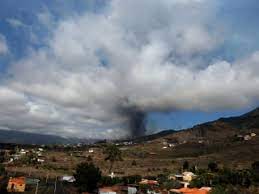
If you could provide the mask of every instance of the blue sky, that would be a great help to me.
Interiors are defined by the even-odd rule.
[[[256,71],[258,70],[257,56],[259,48],[259,17],[258,13],[259,5],[257,0],[198,1],[186,0],[186,4],[181,4],[178,0],[157,2],[153,1],[127,1],[123,4],[115,0],[73,0],[69,1],[53,0],[6,0],[0,2],[0,87],[0,96],[14,95],[12,104],[22,108],[18,110],[9,106],[0,121],[1,128],[55,134],[63,133],[67,136],[76,136],[80,134],[90,137],[103,136],[112,137],[119,132],[121,136],[128,134],[127,123],[127,115],[118,114],[115,109],[134,107],[148,113],[147,126],[150,132],[160,129],[180,129],[190,127],[196,124],[224,117],[240,115],[258,106],[258,94],[254,91],[258,83]],[[12,118],[21,111],[27,116],[17,118],[24,125],[14,124]],[[1,41],[9,50],[1,52]],[[187,74],[194,80],[184,79]],[[59,94],[65,91],[64,96]]]

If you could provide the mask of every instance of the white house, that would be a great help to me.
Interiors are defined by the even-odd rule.
[[[75,182],[77,180],[73,177],[75,176],[71,176],[65,175],[61,177],[60,180],[63,181],[71,183]]]

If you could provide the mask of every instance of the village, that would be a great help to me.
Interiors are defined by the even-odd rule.
[[[47,194],[49,193],[60,194],[94,193],[105,194],[118,194],[123,193],[134,194],[138,193],[157,194],[213,194],[218,192],[222,192],[220,185],[230,185],[233,191],[237,188],[251,191],[251,194],[257,190],[258,172],[259,162],[254,162],[250,164],[245,168],[236,170],[223,166],[222,164],[205,157],[198,162],[194,158],[190,157],[171,159],[169,155],[165,155],[191,143],[187,141],[176,141],[173,139],[163,138],[159,140],[138,143],[130,141],[112,142],[100,142],[88,145],[81,144],[71,145],[29,145],[25,146],[21,145],[2,146],[1,153],[1,172],[0,185],[1,193]],[[243,141],[249,141],[257,136],[253,133],[243,135],[235,136]],[[197,144],[203,144],[204,140],[195,140]],[[92,183],[89,179],[93,179],[96,182]],[[95,185],[89,189],[88,185]]]
[[[171,189],[161,189],[159,181],[154,177],[148,177],[152,179],[142,178],[139,176],[132,176],[133,182],[127,185],[116,184],[112,186],[105,186],[98,188],[98,193],[103,194],[109,194],[124,193],[135,194],[140,191],[151,194],[162,193],[170,193],[174,194],[179,193],[187,193],[204,194],[208,193],[211,189],[210,187],[194,188],[189,188],[190,183],[196,176],[193,172],[184,171],[183,173],[177,174],[168,174],[166,181],[172,181],[177,184],[178,190],[173,185]],[[33,178],[33,172],[32,170],[22,176],[18,175],[23,173],[15,171],[19,168],[15,167],[13,168],[16,170],[6,173],[10,175],[6,188],[8,193],[42,193],[42,189],[45,192],[52,189],[45,189],[41,187],[53,187],[53,193],[60,193],[58,192],[67,193],[64,188],[57,188],[60,187],[67,187],[71,189],[76,180],[73,175],[49,174],[46,175],[45,179],[41,179],[44,177]],[[46,159],[45,155],[45,151],[43,147],[40,147],[32,149],[26,149],[22,148],[20,149],[16,147],[15,153],[11,153],[10,150],[6,150],[5,157],[10,159],[4,163],[8,166],[12,166],[14,164],[18,165],[21,164],[25,168],[31,164],[40,166],[44,164]],[[119,183],[117,175],[113,172],[107,176],[111,179],[115,179]],[[89,154],[93,154],[95,149],[91,148],[87,150]],[[132,142],[124,142],[123,145],[132,145]],[[114,145],[116,146],[122,145],[118,143]],[[54,181],[53,180],[53,175],[55,176]],[[40,183],[44,181],[44,184]],[[170,147],[172,145],[167,145]],[[48,193],[52,193],[51,191]]]

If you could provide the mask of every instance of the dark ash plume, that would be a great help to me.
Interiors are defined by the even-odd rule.
[[[131,136],[133,137],[137,137],[144,136],[146,131],[146,113],[144,112],[133,108],[128,110],[127,114],[129,118],[129,127],[131,132]]]
[[[128,129],[130,132],[131,137],[137,137],[144,136],[146,131],[146,117],[147,113],[144,111],[143,111],[137,107],[133,106],[129,106],[125,105],[127,106],[120,106],[118,109],[119,113],[123,115],[128,118]]]

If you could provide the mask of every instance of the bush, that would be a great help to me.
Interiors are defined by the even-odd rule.
[[[212,194],[228,194],[222,186],[218,186],[214,188],[213,188],[211,192],[209,193]]]
[[[121,180],[123,179],[121,179],[118,177],[111,178],[110,176],[103,176],[101,179],[101,185],[106,186],[112,186],[116,184],[124,182]]]
[[[1,163],[0,165],[0,176],[4,175],[5,173],[5,168]]]
[[[142,177],[139,175],[131,175],[133,176],[129,176],[123,177],[123,182],[125,185],[130,184],[136,184],[141,181]]]
[[[169,180],[167,181],[162,183],[162,188],[164,188],[168,190],[173,189],[178,189],[182,187],[182,185],[177,181],[173,180]]]
[[[75,176],[76,181],[76,185],[78,188],[80,192],[86,191],[91,193],[96,189],[98,184],[101,180],[101,172],[99,168],[97,167],[92,163],[80,163],[76,168],[76,172],[74,176]]]
[[[183,170],[188,170],[189,168],[189,162],[187,161],[186,160],[183,164]]]
[[[132,166],[136,166],[137,164],[135,160],[132,161]]]
[[[93,160],[93,159],[89,154],[87,157],[87,161],[90,162],[94,161]]]
[[[210,162],[208,165],[208,170],[212,172],[217,172],[218,170],[218,166],[216,162]]]
[[[252,169],[257,172],[259,172],[259,161],[255,161],[252,165]]]

